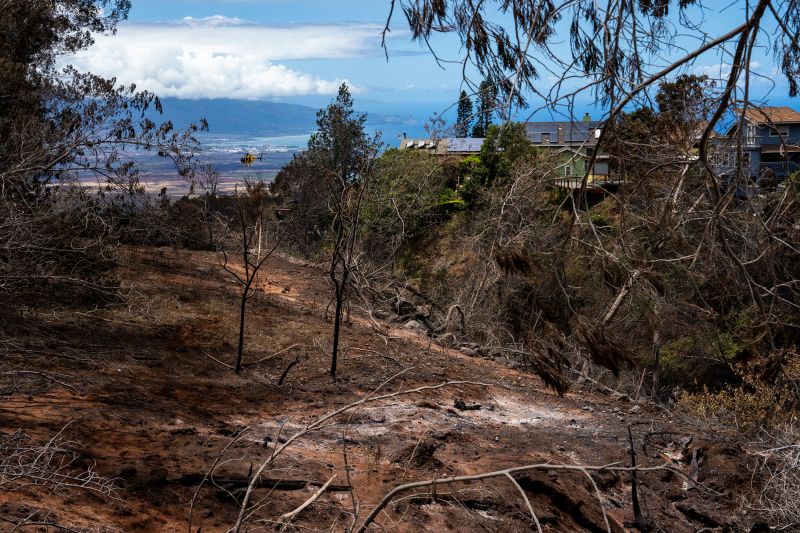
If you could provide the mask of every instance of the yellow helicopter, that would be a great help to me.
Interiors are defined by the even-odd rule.
[[[240,159],[241,163],[245,166],[252,166],[256,160],[261,161],[263,160],[263,153],[256,157],[252,152],[248,152]]]

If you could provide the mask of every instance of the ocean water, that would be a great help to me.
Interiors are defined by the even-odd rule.
[[[204,133],[199,135],[200,149],[192,160],[198,168],[208,165],[212,166],[219,176],[218,192],[222,194],[233,192],[237,185],[242,185],[245,179],[260,181],[272,181],[281,168],[289,162],[295,154],[306,148],[310,134],[268,137],[255,137],[251,135],[221,134]],[[190,193],[193,189],[192,180],[179,175],[177,168],[171,159],[160,157],[154,152],[141,150],[126,150],[120,157],[121,162],[130,161],[137,163],[139,170],[139,180],[149,193],[158,193],[165,188],[168,195],[174,197]],[[107,186],[105,179],[84,172],[78,179],[81,185],[88,188],[93,187],[103,188]],[[240,161],[249,152],[261,158],[246,166]],[[200,193],[199,187],[195,187],[193,192]]]
[[[193,158],[198,167],[211,165],[219,175],[219,183],[218,192],[222,194],[231,193],[247,179],[270,182],[284,165],[290,162],[295,154],[305,149],[312,132],[300,135],[266,136],[255,136],[251,134],[225,134],[203,133],[197,135],[200,142],[200,150]],[[200,192],[196,186],[193,190],[191,181],[179,175],[173,162],[168,158],[162,158],[153,152],[132,150],[124,153],[122,158],[137,162],[140,168],[139,179],[149,193],[158,193],[165,188],[168,195],[174,197],[181,196],[191,192]],[[398,126],[390,131],[384,130],[383,139],[387,146],[397,146],[402,133],[398,133],[403,126]],[[84,187],[104,187],[106,183],[94,176],[82,175],[79,180]],[[259,158],[250,165],[245,166],[240,160],[249,152]]]

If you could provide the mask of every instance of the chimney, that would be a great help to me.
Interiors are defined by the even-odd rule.
[[[564,134],[564,129],[562,125],[558,125],[557,131],[558,131],[557,135],[558,139],[557,139],[559,144],[565,143],[564,142],[565,137]]]
[[[584,123],[588,123],[591,121],[591,117],[589,113],[587,111],[584,115],[583,120]]]
[[[403,132],[403,139],[406,139],[407,137],[407,136],[406,132]]]

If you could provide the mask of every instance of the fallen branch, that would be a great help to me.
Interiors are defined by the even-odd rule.
[[[518,482],[508,473],[503,474],[509,479],[518,491],[523,499],[531,515],[532,519],[535,523],[538,533],[542,533],[541,526],[529,500],[524,490]]]
[[[308,345],[302,344],[294,344],[270,355],[255,361],[251,362],[243,362],[243,366],[253,366],[265,362],[274,358],[294,348],[299,347],[308,347]]]
[[[388,493],[384,497],[371,512],[355,533],[364,533],[380,512],[399,494],[416,488],[429,487],[435,487],[439,485],[482,480],[497,477],[508,477],[515,473],[533,470],[562,470],[582,472],[591,478],[589,472],[611,471],[616,472],[636,472],[669,471],[686,478],[684,473],[666,464],[652,467],[626,467],[616,466],[618,462],[600,466],[584,465],[563,465],[544,463],[509,468],[480,474],[450,477],[408,483],[396,487]],[[606,530],[610,533],[612,530],[600,497],[600,493],[594,481],[593,484],[605,520]]]
[[[635,270],[620,290],[615,300],[602,320],[600,325],[603,327],[607,326],[616,314],[627,295],[641,274],[641,270]]]
[[[38,375],[47,379],[55,383],[73,391],[77,393],[78,391],[75,387],[52,377],[50,373],[38,371],[28,370],[20,370],[18,371],[13,371],[3,372],[2,375],[14,375],[29,374]]]
[[[10,433],[0,432],[0,491],[5,493],[14,492],[32,486],[42,487],[54,493],[71,489],[77,489],[90,491],[100,496],[118,500],[116,480],[101,476],[90,467],[80,467],[81,458],[73,449],[78,443],[66,440],[63,435],[72,422],[65,425],[57,434],[44,444],[37,444],[27,435],[20,430]]]
[[[292,479],[262,478],[256,482],[256,488],[267,488],[272,490],[285,491],[291,491],[304,489],[308,486],[319,486],[320,482],[313,482],[303,479]],[[251,477],[226,477],[224,478],[214,478],[214,482],[218,485],[234,489],[243,488],[247,487],[251,480]],[[203,485],[208,478],[209,474],[192,473],[182,475],[176,482],[184,486]],[[350,485],[330,485],[327,490],[331,492],[347,492],[351,490]]]
[[[314,493],[311,497],[293,511],[283,514],[278,520],[283,523],[281,530],[283,531],[293,519],[301,513],[305,509],[314,503],[328,488],[334,479],[338,476],[334,473],[331,478]]]
[[[624,398],[622,397],[629,398],[628,394],[614,389],[609,387],[602,383],[594,379],[585,373],[574,368],[570,368],[575,373],[581,378],[594,384],[598,388],[601,393],[611,396],[617,399]]]
[[[435,385],[418,387],[418,388],[390,393],[379,396],[368,396],[362,399],[344,406],[337,410],[330,412],[310,423],[303,429],[292,435],[265,460],[253,476],[244,495],[237,520],[232,530],[235,533],[239,533],[243,524],[252,492],[256,488],[260,475],[275,462],[276,458],[297,440],[307,434],[322,427],[326,422],[350,410],[358,407],[366,403],[370,403],[392,398],[434,390],[450,386],[465,385],[490,386],[490,384],[467,381],[451,381]],[[406,369],[390,377],[379,386],[377,390],[409,370]]]

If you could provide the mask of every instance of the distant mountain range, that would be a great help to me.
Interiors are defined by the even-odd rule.
[[[206,119],[209,123],[211,133],[228,134],[247,134],[255,136],[264,136],[297,135],[311,133],[316,129],[316,114],[318,109],[309,106],[279,102],[224,99],[210,99],[190,100],[166,98],[162,100],[164,115],[153,120],[171,120],[176,127],[181,128],[202,118]],[[423,120],[416,118],[410,114],[397,115],[380,113],[371,113],[367,111],[368,115],[368,126],[372,129],[382,129],[385,137],[408,129],[410,134],[422,129]]]

